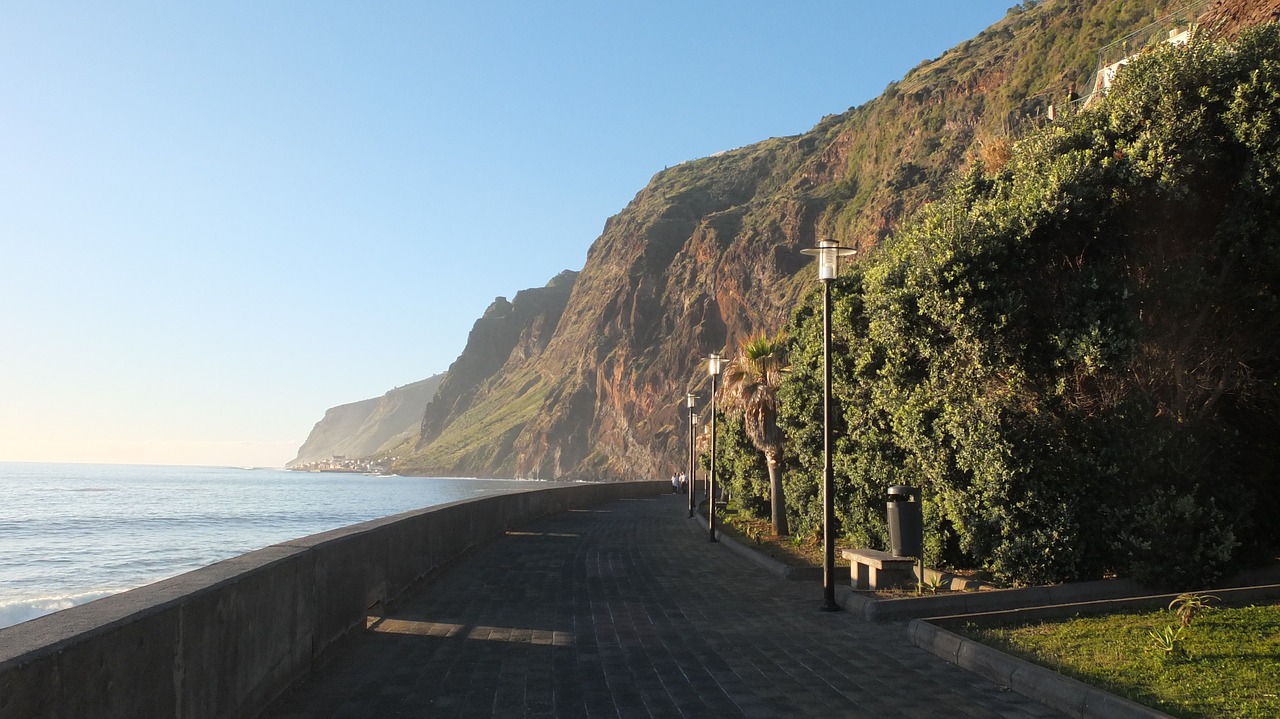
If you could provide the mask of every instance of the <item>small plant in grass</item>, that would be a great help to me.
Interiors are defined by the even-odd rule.
[[[1180,626],[1169,625],[1160,630],[1149,631],[1152,649],[1162,654],[1165,659],[1173,659],[1185,657],[1185,651],[1182,645],[1184,627]]]
[[[1179,618],[1182,629],[1191,627],[1194,616],[1199,613],[1213,609],[1209,602],[1218,599],[1216,596],[1194,593],[1185,593],[1180,595],[1170,603],[1169,607]]]

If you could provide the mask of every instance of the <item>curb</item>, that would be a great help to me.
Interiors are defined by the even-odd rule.
[[[857,595],[851,598],[849,609],[867,621],[878,622],[950,615],[978,614],[1052,605],[1075,604],[1083,601],[1120,599],[1146,595],[1131,581],[1124,578],[1072,584],[978,591],[962,591],[922,597],[883,599],[868,595]]]
[[[967,615],[977,622],[979,617],[1004,612],[1029,612],[1024,618],[1047,618],[1070,616],[1076,613],[1110,611],[1159,604],[1162,600],[1165,607],[1178,593],[1154,594],[1130,579],[1122,578],[1054,585],[978,591],[964,591],[920,597],[883,599],[853,591],[846,600],[846,609],[868,621],[875,622]],[[1221,587],[1205,589],[1224,601],[1252,601],[1256,599],[1280,597],[1280,567],[1241,573]]]
[[[1072,717],[1083,719],[1173,719],[1170,715],[1113,694],[958,635],[920,619],[914,619],[908,627],[908,635],[913,644],[960,667]]]
[[[799,567],[788,565],[748,546],[731,537],[717,528],[717,540],[730,550],[746,558],[779,577],[790,580],[815,581],[823,581],[823,567]],[[846,586],[850,581],[848,567],[836,566],[836,580],[844,584],[836,587],[852,593]],[[706,518],[696,515],[689,522],[697,522],[703,533],[707,531]]]
[[[735,553],[748,559],[772,573],[782,578],[789,579],[793,578],[794,568],[742,544],[735,539],[728,536],[723,532],[717,530],[717,538],[720,543]]]
[[[1071,618],[1077,616],[1165,608],[1182,593],[1148,594],[1035,606],[1013,607],[987,611],[940,616],[922,617],[928,621],[941,626],[962,622],[978,625],[987,625],[1015,622],[1044,621]],[[1214,595],[1218,604],[1226,606],[1237,606],[1253,602],[1270,602],[1280,597],[1280,583],[1258,586],[1203,590]]]
[[[716,536],[717,541],[734,552],[748,559],[759,566],[782,578],[791,578],[793,568],[779,561],[745,546],[728,536],[717,528]],[[709,532],[706,518],[696,513],[693,517],[687,519],[688,523],[696,525],[704,534]]]

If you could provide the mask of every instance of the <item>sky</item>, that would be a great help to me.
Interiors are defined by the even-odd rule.
[[[496,297],[543,285],[564,268],[578,270],[605,225],[663,168],[766,139],[803,133],[827,116],[867,102],[923,60],[934,58],[1003,17],[1013,0],[918,0],[565,2],[333,2],[273,0],[188,3],[29,1],[5,3],[0,31],[0,461],[279,466],[290,460],[327,408],[372,397],[446,370],[462,349],[474,322]]]

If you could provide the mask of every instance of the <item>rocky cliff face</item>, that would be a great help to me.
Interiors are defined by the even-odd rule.
[[[732,350],[746,335],[779,330],[801,295],[818,284],[799,250],[827,238],[866,252],[889,234],[905,216],[937,196],[946,180],[976,161],[998,162],[1021,133],[1049,121],[1052,111],[1069,112],[1072,89],[1091,86],[1100,48],[1163,15],[1172,3],[1161,0],[1050,0],[1016,6],[1002,21],[935,60],[924,62],[874,101],[824,120],[804,135],[770,140],[675,167],[656,175],[622,212],[609,219],[561,307],[533,309],[533,295],[496,302],[476,325],[468,345],[426,413],[413,454],[397,466],[403,472],[607,479],[662,476],[683,462],[682,398],[687,390],[702,391],[707,353]],[[1259,2],[1219,0],[1214,6],[1254,6]]]
[[[519,291],[511,301],[499,296],[474,325],[463,352],[450,367],[437,392],[422,414],[419,434],[399,452],[407,456],[398,466],[399,470],[433,474],[516,474],[516,464],[505,460],[524,413],[529,410],[529,403],[513,396],[509,405],[500,389],[511,390],[511,383],[517,381],[516,394],[538,382],[524,379],[526,365],[543,353],[558,325],[579,273],[565,270],[543,287]],[[477,425],[473,420],[478,416],[486,419]],[[486,417],[490,410],[497,415]]]
[[[328,459],[336,455],[357,458],[373,456],[402,443],[416,434],[424,409],[435,393],[445,375],[436,375],[427,379],[391,390],[382,396],[330,408],[313,428],[295,458],[286,465],[290,467]]]
[[[1280,0],[1213,0],[1201,19],[1202,25],[1217,36],[1230,39],[1236,38],[1243,29],[1262,24],[1280,21]]]

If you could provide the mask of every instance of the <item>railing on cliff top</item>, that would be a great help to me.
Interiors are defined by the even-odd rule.
[[[1187,45],[1200,18],[1210,4],[1210,0],[1192,0],[1151,23],[1099,49],[1097,68],[1088,95],[1072,101],[1082,107],[1088,107],[1091,102],[1105,95],[1117,73],[1143,50],[1163,42],[1178,45]]]
[[[1053,122],[1060,116],[1081,110],[1104,97],[1119,70],[1145,49],[1162,42],[1184,44],[1190,40],[1199,19],[1208,8],[1213,0],[1192,0],[1161,16],[1144,26],[1100,48],[1097,63],[1090,82],[1071,81],[1066,87],[1059,85],[1025,97],[1018,110],[1006,120],[1005,130],[1011,138]],[[1084,93],[1079,92],[1077,88],[1084,88]]]

